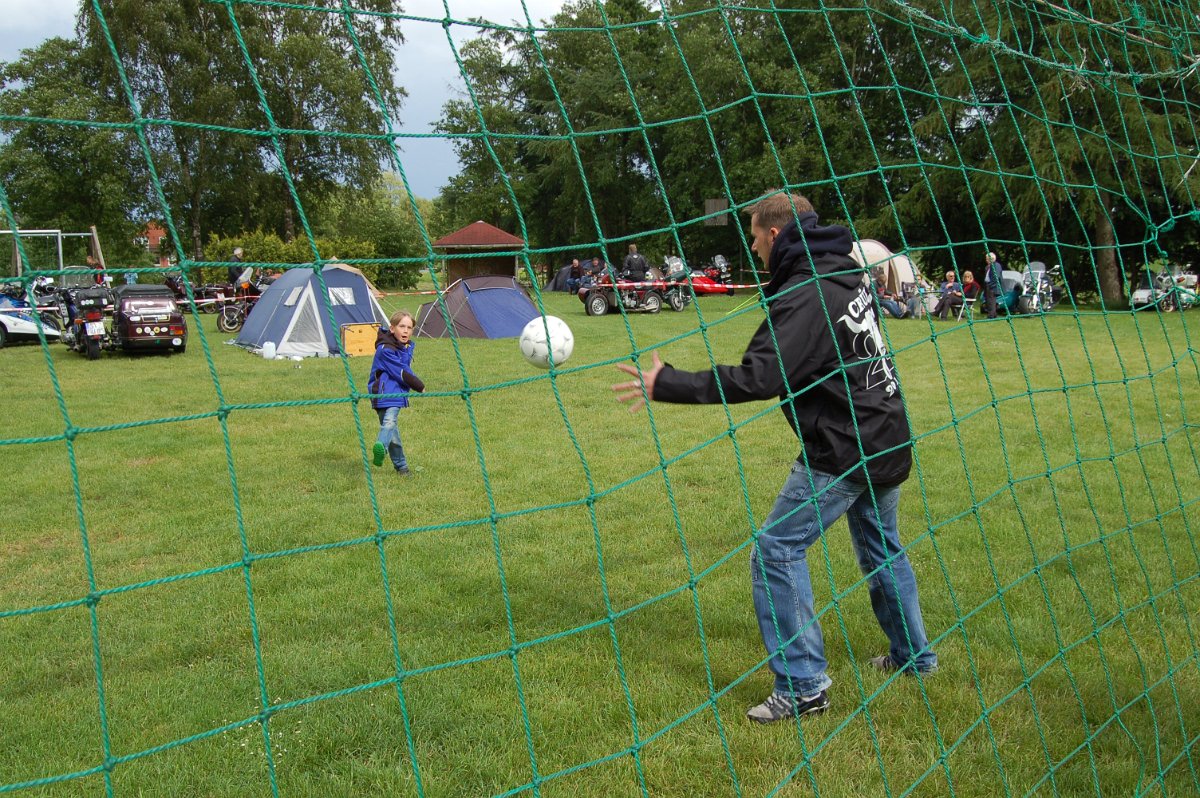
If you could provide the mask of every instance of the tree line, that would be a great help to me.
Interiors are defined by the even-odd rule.
[[[564,261],[584,247],[617,262],[629,241],[654,254],[681,253],[693,264],[714,254],[749,256],[741,207],[771,188],[786,185],[810,196],[824,219],[909,252],[928,274],[978,267],[989,249],[1013,266],[1030,259],[1062,264],[1071,287],[1120,302],[1125,278],[1149,260],[1200,261],[1195,195],[1200,189],[1195,116],[1188,81],[1198,34],[1162,20],[1133,29],[1118,24],[1129,8],[1113,0],[1093,0],[1087,17],[1038,2],[951,6],[929,0],[898,4],[864,0],[834,8],[717,4],[696,0],[568,0],[545,31],[487,24],[460,52],[467,92],[447,99],[437,131],[451,139],[461,166],[437,199],[420,208],[428,239],[480,218],[525,238],[545,263]],[[51,39],[0,68],[0,186],[22,226],[101,227],[114,254],[134,257],[131,241],[144,220],[170,218],[182,256],[203,259],[207,246],[246,234],[367,241],[373,257],[413,259],[395,268],[397,281],[412,280],[427,246],[407,196],[389,175],[398,153],[386,135],[406,96],[394,73],[394,52],[403,44],[396,0],[361,0],[350,15],[340,3],[226,5],[198,0],[109,0],[98,18],[91,3],[82,4],[75,39]]]
[[[126,263],[142,257],[133,241],[147,220],[169,221],[178,235],[169,254],[195,259],[227,259],[229,251],[205,252],[211,242],[270,236],[286,243],[309,237],[337,241],[357,255],[382,259],[414,256],[422,251],[413,207],[384,168],[393,155],[390,141],[380,134],[399,113],[404,93],[394,77],[394,52],[403,42],[392,0],[356,2],[356,15],[336,13],[340,2],[316,3],[330,12],[284,5],[229,6],[196,0],[108,0],[100,17],[91,3],[81,4],[74,39],[52,38],[0,67],[0,179],[20,227],[86,228],[94,223],[103,233],[106,256]],[[417,266],[366,269],[390,282],[413,282]]]
[[[899,4],[865,0],[832,8],[721,4],[687,0],[649,4],[632,0],[572,0],[553,20],[552,30],[532,38],[514,27],[489,30],[462,49],[469,94],[446,103],[440,129],[454,138],[462,167],[441,197],[455,218],[484,218],[539,242],[604,241],[611,260],[629,237],[646,250],[682,252],[693,260],[715,252],[746,254],[745,224],[706,224],[706,199],[725,200],[734,209],[773,187],[789,184],[809,196],[825,220],[848,223],[860,238],[875,238],[911,253],[929,275],[948,268],[979,269],[989,249],[1016,267],[1031,259],[1061,264],[1073,290],[1099,292],[1109,304],[1121,303],[1125,275],[1162,256],[1200,266],[1196,197],[1200,190],[1195,109],[1188,86],[1200,34],[1159,24],[1130,29],[1101,21],[1127,18],[1128,4],[1094,0],[1087,17],[1036,3],[946,5],[928,0]]]

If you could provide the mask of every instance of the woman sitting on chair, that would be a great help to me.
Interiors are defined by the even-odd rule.
[[[968,270],[963,273],[963,296],[965,300],[972,301],[978,298],[982,291],[982,285],[976,281],[972,272]]]

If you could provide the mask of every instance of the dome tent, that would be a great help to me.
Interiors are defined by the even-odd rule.
[[[342,264],[328,264],[319,273],[325,284],[323,292],[318,274],[311,268],[293,268],[275,280],[258,300],[234,343],[250,350],[261,351],[265,343],[274,343],[277,354],[282,357],[335,355],[340,353],[340,328],[346,324],[369,323],[387,325],[387,317],[375,297],[377,291],[359,270]]]
[[[462,338],[495,338],[518,337],[527,322],[541,315],[524,288],[511,275],[473,275],[456,281],[446,289],[440,301],[445,305],[446,317],[442,312],[438,301],[423,303],[417,315],[414,336],[436,338],[455,336]],[[447,327],[447,315],[451,326]]]
[[[874,278],[881,269],[884,284],[888,291],[895,294],[903,294],[905,284],[917,284],[916,270],[911,260],[905,254],[894,254],[887,246],[876,240],[870,239],[863,239],[855,242],[850,253],[852,258]]]

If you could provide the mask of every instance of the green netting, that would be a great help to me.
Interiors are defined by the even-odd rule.
[[[1184,260],[1196,239],[1198,19],[1187,3],[814,3],[572,3],[554,23],[460,20],[451,1],[434,18],[337,2],[311,4],[217,1],[259,100],[263,126],[145,116],[102,2],[89,6],[122,82],[129,120],[2,116],[21,129],[114,127],[138,142],[151,181],[153,214],[164,219],[190,292],[201,267],[228,263],[191,259],[148,138],[175,125],[269,141],[280,165],[291,138],[381,141],[407,188],[405,142],[425,134],[279,126],[242,30],[267,10],[336,16],[376,106],[387,106],[358,36],[382,15],[409,24],[408,39],[443,38],[466,75],[472,73],[453,33],[466,27],[503,40],[535,114],[514,121],[472,75],[455,141],[528,245],[514,253],[540,307],[569,320],[578,341],[572,361],[544,374],[525,366],[512,341],[419,341],[416,365],[430,388],[401,419],[406,448],[425,470],[400,485],[370,467],[374,429],[361,358],[269,364],[228,346],[193,305],[191,350],[184,358],[87,361],[44,339],[0,358],[8,409],[0,442],[11,499],[0,537],[0,791],[46,794],[504,795],[1195,794],[1200,659],[1195,627],[1200,555],[1193,529],[1200,479],[1190,405],[1200,394],[1191,315],[1192,292],[1176,283],[1139,312],[1122,301],[1146,260]],[[915,467],[901,502],[901,526],[941,670],[926,679],[876,673],[864,663],[884,648],[841,522],[808,552],[833,682],[828,714],[764,729],[743,717],[771,688],[749,598],[747,554],[798,445],[772,402],[704,408],[661,406],[631,417],[611,398],[616,362],[646,363],[651,349],[694,371],[734,362],[765,312],[759,289],[695,300],[682,312],[589,319],[577,299],[541,291],[536,265],[587,248],[616,261],[626,242],[653,239],[683,251],[705,231],[710,196],[739,212],[779,185],[809,195],[820,213],[936,271],[980,269],[985,251],[1061,265],[1062,300],[1051,310],[884,322],[913,430]],[[295,174],[280,168],[313,260],[285,267],[319,269],[338,254],[320,251]],[[42,275],[18,233],[22,212],[0,182],[0,207],[25,265],[22,290]],[[530,160],[555,161],[569,185],[551,201],[527,180]],[[545,216],[577,211],[576,239],[545,241]],[[417,212],[425,250],[409,259],[445,288],[425,219]],[[617,197],[606,175],[628,166],[641,192]],[[619,207],[636,202],[646,224],[622,227]],[[736,223],[727,232],[751,264],[747,233]],[[595,55],[588,77],[564,53]]]

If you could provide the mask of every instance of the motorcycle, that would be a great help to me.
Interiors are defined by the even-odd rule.
[[[732,295],[735,291],[727,284],[731,277],[728,262],[718,254],[713,262],[699,272],[690,270],[679,256],[668,256],[665,260],[663,270],[667,280],[675,280],[688,283],[690,288],[689,296],[720,294]],[[672,274],[681,276],[672,278]],[[724,277],[722,282],[722,272]]]
[[[1048,312],[1053,309],[1060,295],[1056,290],[1051,278],[1060,273],[1061,267],[1057,265],[1052,269],[1047,270],[1045,263],[1034,261],[1028,263],[1022,279],[1022,292],[1018,299],[1018,309],[1023,313],[1028,314]]]
[[[683,311],[691,301],[694,296],[687,283],[691,272],[679,256],[668,256],[665,260],[663,270],[664,278],[669,286],[664,295],[665,302],[673,311]]]
[[[732,272],[729,262],[723,255],[717,254],[713,258],[711,263],[705,266],[703,270],[704,275],[714,282],[726,285],[732,284]],[[733,290],[729,288],[728,293],[733,295]]]
[[[219,294],[217,327],[221,332],[230,333],[239,331],[260,296],[273,281],[273,278],[260,275],[253,282],[246,273],[235,287],[233,298],[229,299]]]
[[[43,276],[37,278],[30,284],[31,296],[33,301],[38,308],[48,308],[51,315],[57,319],[57,308],[59,300],[59,289],[53,278]]]
[[[1165,312],[1190,309],[1200,301],[1197,275],[1189,271],[1184,271],[1175,266],[1165,265],[1160,271],[1155,271],[1156,264],[1147,264],[1139,270],[1136,287],[1131,286],[1130,303],[1133,310],[1141,310],[1157,308]]]
[[[609,274],[602,274],[594,284],[579,288],[578,298],[583,302],[587,316],[600,316],[612,311],[617,312],[621,307],[630,312],[637,311],[657,313],[661,310],[664,300],[660,282],[628,282],[615,284]]]
[[[105,306],[110,303],[110,290],[103,286],[59,289],[58,309],[63,323],[61,337],[63,343],[73,350],[85,354],[89,360],[99,359],[101,349],[112,348],[111,337],[104,319]]]
[[[226,296],[236,296],[235,286],[228,284],[192,284],[192,295],[195,301],[196,308],[200,313],[213,314],[220,312],[227,302]],[[182,275],[175,273],[167,273],[164,279],[165,284],[171,289],[177,303],[181,305],[190,305]]]

